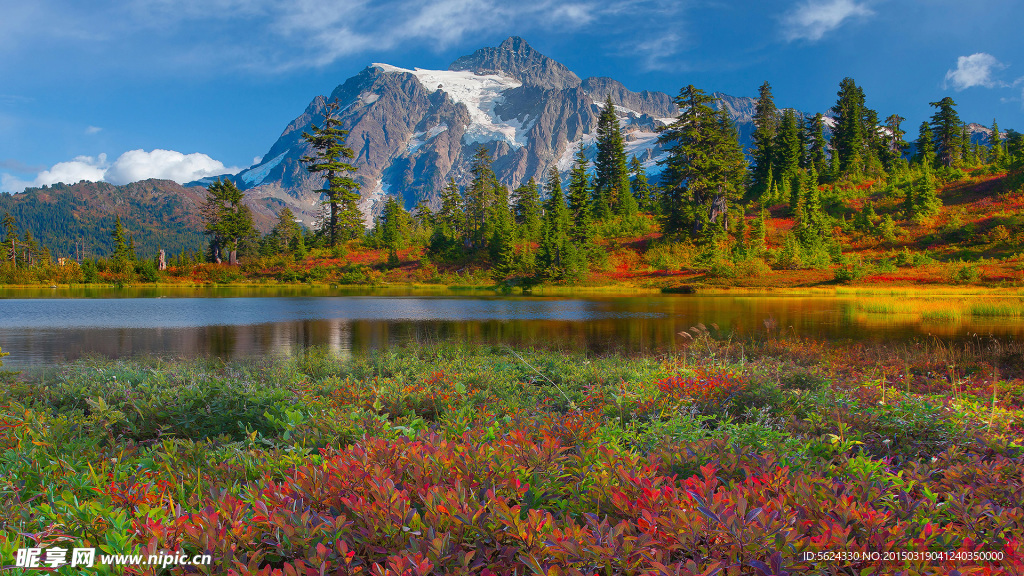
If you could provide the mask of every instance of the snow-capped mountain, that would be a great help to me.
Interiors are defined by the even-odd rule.
[[[551,165],[567,172],[577,149],[584,147],[592,159],[598,115],[610,94],[624,130],[628,154],[636,154],[652,173],[658,171],[657,160],[664,155],[657,143],[657,130],[671,122],[678,112],[670,96],[660,92],[633,92],[611,78],[580,78],[563,65],[537,52],[520,38],[511,37],[496,48],[485,48],[456,60],[447,70],[404,69],[386,64],[372,64],[334,90],[326,100],[339,100],[344,127],[349,130],[347,144],[355,153],[356,178],[361,184],[364,212],[369,217],[380,206],[385,195],[399,196],[408,209],[422,199],[436,207],[443,184],[451,177],[461,184],[468,181],[470,159],[481,144],[491,153],[496,174],[503,183],[515,187],[533,177],[542,183]],[[259,163],[233,177],[262,212],[273,213],[288,205],[306,224],[312,224],[321,201],[317,192],[323,179],[309,175],[300,159],[310,151],[300,135],[322,121],[325,97],[316,97],[299,117],[292,121]],[[742,139],[748,143],[755,100],[717,94],[739,126]]]

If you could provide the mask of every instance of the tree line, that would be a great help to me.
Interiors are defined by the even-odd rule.
[[[780,249],[779,262],[838,262],[842,260],[842,247],[834,237],[834,229],[890,236],[898,229],[892,214],[880,219],[869,202],[851,217],[836,208],[835,189],[866,180],[882,180],[901,199],[899,217],[909,222],[925,222],[939,212],[938,184],[966,167],[989,163],[997,169],[1019,170],[1024,162],[1024,141],[1016,131],[1000,131],[994,120],[987,146],[973,140],[951,97],[931,103],[935,114],[920,126],[916,140],[908,143],[902,117],[894,113],[881,122],[879,114],[868,106],[863,89],[848,77],[840,83],[835,105],[825,114],[805,115],[776,107],[769,82],[759,88],[751,147],[745,154],[725,105],[690,84],[674,98],[680,114],[657,138],[665,153],[658,163],[662,172],[656,181],[648,180],[646,164],[627,154],[619,118],[610,94],[603,104],[597,125],[594,160],[580,146],[566,175],[553,166],[542,183],[532,179],[513,190],[498,181],[487,149],[481,146],[473,156],[468,184],[461,188],[453,178],[445,185],[434,211],[422,201],[409,213],[396,197],[388,196],[371,229],[365,231],[352,158],[337,101],[325,103],[322,122],[301,135],[312,151],[302,159],[310,173],[323,176],[323,209],[314,230],[304,229],[289,209],[283,207],[271,232],[260,237],[242,193],[230,179],[210,184],[203,214],[209,245],[203,260],[236,264],[242,257],[283,255],[302,259],[310,249],[324,248],[340,255],[350,239],[387,251],[389,267],[399,265],[399,251],[416,244],[423,247],[427,259],[450,264],[486,264],[496,280],[577,281],[608,259],[602,240],[636,236],[658,229],[666,242],[686,241],[715,250],[728,243],[731,258],[756,257],[765,253],[767,211],[790,215],[795,223]],[[27,266],[47,255],[27,233],[19,235],[9,214],[2,220],[4,249],[10,266]],[[112,233],[113,256],[101,265],[122,266],[139,261],[118,220]],[[197,258],[195,254],[183,252],[172,258],[183,264]]]

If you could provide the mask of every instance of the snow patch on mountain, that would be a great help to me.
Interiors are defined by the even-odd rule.
[[[414,134],[407,143],[407,153],[411,155],[414,153],[427,142],[450,128],[446,123],[442,123],[425,132],[419,132]]]
[[[268,162],[262,164],[244,172],[241,175],[242,180],[249,186],[255,186],[261,184],[267,177],[272,169],[281,163],[288,151],[286,150]]]
[[[369,229],[374,225],[374,214],[379,213],[378,204],[383,205],[390,191],[390,185],[378,180],[370,191],[362,194],[358,206],[363,216],[364,225]]]
[[[570,171],[574,163],[574,158],[578,150],[582,148],[589,148],[587,155],[592,162],[595,154],[594,145],[596,142],[596,134],[586,134],[581,138],[568,143],[566,149],[559,158],[556,165],[559,172],[564,174]],[[591,165],[588,169],[593,169]]]
[[[463,143],[467,144],[491,142],[497,140],[505,141],[514,148],[519,148],[529,143],[526,133],[533,124],[524,124],[516,120],[501,120],[495,112],[495,107],[503,101],[502,93],[507,90],[520,87],[522,83],[516,79],[496,74],[478,75],[470,71],[431,70],[417,68],[410,70],[386,64],[376,63],[372,64],[386,73],[406,73],[413,74],[430,94],[440,89],[450,96],[455,102],[464,104],[470,113],[471,121],[463,136]]]

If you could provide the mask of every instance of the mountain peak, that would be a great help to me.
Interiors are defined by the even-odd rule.
[[[496,47],[482,48],[467,56],[459,57],[448,69],[454,71],[470,71],[480,74],[502,74],[515,78],[524,84],[549,89],[563,90],[580,86],[582,80],[566,67],[532,48],[522,37],[511,36]]]

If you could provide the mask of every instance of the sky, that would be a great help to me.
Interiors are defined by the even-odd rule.
[[[0,191],[20,192],[27,186],[100,179],[119,184],[152,177],[184,181],[241,170],[260,160],[284,129],[317,95],[325,94],[373,62],[442,70],[458,57],[517,35],[583,77],[610,76],[634,90],[660,90],[674,95],[687,84],[736,96],[755,96],[763,81],[771,83],[777,105],[809,112],[824,111],[835,103],[839,81],[850,76],[865,90],[867,104],[884,118],[895,112],[904,117],[910,138],[933,111],[929,103],[951,95],[964,121],[1024,130],[1024,2],[1017,0],[573,0],[192,0],[0,0]]]

